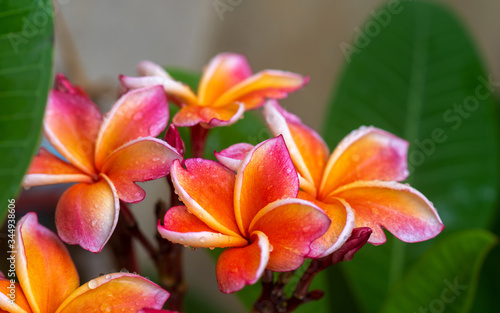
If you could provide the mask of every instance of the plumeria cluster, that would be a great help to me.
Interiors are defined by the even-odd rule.
[[[383,227],[405,242],[416,242],[430,239],[440,233],[444,227],[433,205],[418,191],[402,183],[408,176],[406,159],[408,142],[376,127],[363,127],[348,134],[331,153],[322,138],[297,117],[281,108],[277,100],[304,86],[309,79],[297,74],[269,69],[253,75],[247,60],[241,55],[225,53],[215,57],[204,70],[196,94],[186,85],[173,79],[162,67],[148,61],[139,63],[140,77],[120,76],[121,82],[126,91],[105,116],[81,89],[73,85],[62,75],[57,76],[55,89],[50,93],[44,121],[44,133],[60,157],[41,147],[25,178],[24,186],[75,182],[60,198],[55,213],[58,235],[64,241],[96,253],[101,251],[112,235],[125,204],[143,201],[146,192],[135,183],[168,176],[172,187],[182,203],[172,206],[158,221],[158,233],[170,242],[197,248],[225,248],[218,258],[216,272],[219,289],[225,293],[235,292],[272,272],[290,272],[301,266],[306,258],[320,260],[326,266],[348,259],[367,241],[375,245],[386,242]],[[169,294],[155,284],[135,274],[118,273],[102,276],[78,288],[78,276],[64,246],[54,234],[37,223],[36,214],[30,213],[18,223],[17,248],[20,254],[17,265],[21,293],[15,305],[6,304],[6,279],[0,280],[0,309],[9,312],[77,312],[103,305],[108,313],[120,310],[154,312],[162,307]],[[243,117],[244,111],[263,107],[263,113],[268,126],[275,137],[255,145],[239,143],[215,153],[217,161],[200,158],[209,128],[230,125]],[[185,159],[185,147],[176,127],[190,127],[194,157]],[[167,99],[181,107],[167,129],[169,115]],[[144,300],[130,304],[131,298]],[[167,128],[163,140],[158,137]],[[108,298],[98,298],[107,293]]]

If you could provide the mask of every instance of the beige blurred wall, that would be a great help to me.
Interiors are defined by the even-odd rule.
[[[247,56],[255,71],[267,68],[283,69],[311,76],[311,81],[305,89],[282,101],[289,110],[301,116],[305,123],[319,130],[331,89],[345,60],[340,47],[341,42],[350,42],[356,26],[362,26],[364,19],[383,1],[357,0],[340,0],[336,1],[314,0],[155,0],[142,1],[126,0],[88,1],[66,0],[55,0],[60,28],[66,23],[77,52],[72,58],[78,60],[78,54],[85,76],[73,64],[63,63],[61,50],[69,44],[59,32],[57,39],[56,69],[70,74],[71,78],[82,84],[94,83],[93,87],[103,84],[112,86],[111,93],[103,107],[109,107],[116,92],[118,73],[134,75],[137,61],[148,59],[164,65],[172,65],[198,70],[215,54],[224,51],[233,51],[243,53]],[[500,25],[498,21],[500,13],[500,0],[445,0],[463,19],[477,42],[490,71],[500,78]],[[196,285],[220,303],[237,306],[230,312],[244,312],[230,296],[224,296],[217,292],[214,267],[200,251],[188,252],[187,275],[189,282]],[[134,212],[141,217],[141,225],[146,225],[150,235],[154,232],[152,208],[158,198],[169,199],[164,192],[166,185],[162,181],[145,184],[148,194],[144,202],[133,207]],[[233,4],[222,14],[218,1]]]

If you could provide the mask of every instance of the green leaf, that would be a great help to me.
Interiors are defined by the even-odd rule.
[[[497,241],[496,237],[487,231],[481,230],[466,230],[440,240],[418,259],[415,265],[410,268],[407,275],[395,284],[390,293],[387,301],[380,312],[384,313],[417,312],[447,312],[464,313],[469,312],[473,302],[481,266],[487,254]]]
[[[0,221],[4,220],[7,210],[7,200],[16,197],[22,179],[37,148],[40,137],[44,109],[52,79],[53,27],[53,12],[50,0],[6,0],[0,2],[0,17],[2,21],[0,25],[0,99],[2,106],[0,113]]]
[[[498,135],[497,131],[494,93],[500,84],[491,80],[491,74],[484,71],[482,63],[472,42],[460,21],[445,8],[438,4],[424,1],[401,2],[393,1],[372,14],[372,18],[360,27],[363,33],[357,33],[352,45],[341,44],[348,62],[339,81],[336,92],[333,96],[324,129],[325,139],[332,149],[348,133],[362,125],[373,125],[399,135],[410,142],[408,158],[411,174],[408,182],[433,201],[446,227],[445,232],[462,229],[490,227],[496,210],[495,204],[498,199]],[[363,312],[377,312],[393,283],[400,278],[406,266],[428,247],[429,243],[407,245],[389,236],[388,244],[378,247],[367,246],[361,250],[354,261],[342,266]]]

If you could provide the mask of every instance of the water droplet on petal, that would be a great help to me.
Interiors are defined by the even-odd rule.
[[[270,244],[269,247],[269,252],[272,252],[274,249],[273,245]]]
[[[143,118],[143,114],[140,112],[137,113],[133,115],[133,120],[137,121]]]
[[[88,282],[88,286],[90,289],[94,289],[98,287],[99,284],[98,283],[96,280],[92,280]]]
[[[185,240],[184,237],[181,236],[179,239],[179,241],[183,242]]]
[[[202,243],[204,243],[206,240],[206,238],[204,237],[200,237],[199,241]]]
[[[111,275],[106,275],[105,278],[106,279],[108,280],[111,279]]]
[[[214,247],[209,247],[210,250],[214,250],[216,248]]]
[[[155,157],[151,160],[155,162],[161,161],[160,160],[160,158],[159,157]]]

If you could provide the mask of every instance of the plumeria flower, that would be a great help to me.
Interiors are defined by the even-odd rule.
[[[160,85],[136,90],[123,95],[115,104],[109,113],[103,117],[97,106],[90,100],[82,90],[71,85],[64,76],[58,75],[56,82],[56,89],[50,93],[43,124],[45,135],[54,147],[69,163],[58,158],[42,147],[34,159],[23,182],[24,187],[62,183],[77,182],[62,195],[56,209],[56,226],[61,239],[70,244],[78,244],[84,248],[93,252],[99,252],[110,237],[117,223],[119,212],[119,200],[131,203],[142,201],[145,196],[145,191],[134,183],[160,178],[168,174],[173,161],[182,158],[176,150],[163,141],[155,138],[166,126],[168,117],[167,99]]]
[[[185,205],[173,207],[166,212],[163,225],[158,224],[158,230],[163,237],[173,242],[193,247],[226,248],[219,257],[216,268],[216,274],[220,290],[225,293],[235,292],[246,285],[255,283],[266,268],[273,271],[289,271],[298,268],[310,252],[310,244],[327,230],[331,222],[322,210],[311,202],[296,198],[299,188],[298,177],[282,136],[265,141],[253,148],[241,163],[236,173],[217,162],[200,159],[189,159],[185,161],[185,170],[177,160],[173,163],[171,175],[176,192]]]
[[[249,110],[261,106],[266,98],[278,99],[286,97],[288,93],[292,92],[302,87],[308,82],[308,78],[294,73],[275,70],[265,70],[253,75],[249,64],[244,56],[232,53],[222,53],[213,58],[203,72],[196,96],[188,86],[174,80],[162,67],[149,61],[140,62],[137,69],[142,77],[131,77],[121,76],[122,85],[131,89],[154,85],[162,85],[169,98],[182,106],[181,110],[174,116],[173,121],[174,125],[184,127],[200,124],[206,128],[229,125],[241,118],[245,110]]]
[[[313,130],[302,123],[299,118],[281,108],[276,101],[269,101],[264,107],[264,114],[268,125],[274,135],[282,135],[289,150],[299,176],[301,190],[298,197],[313,202],[324,210],[333,222],[325,235],[315,241],[312,246],[314,251],[310,256],[325,256],[338,249],[348,238],[351,230],[355,227],[369,227],[374,231],[369,239],[370,243],[377,245],[385,243],[386,239],[382,226],[402,241],[409,242],[417,242],[431,239],[443,230],[444,226],[431,202],[422,194],[406,184],[399,183],[407,178],[409,173],[407,169],[407,156],[408,142],[394,135],[374,127],[363,127],[354,131],[341,141],[331,155],[323,139]],[[241,147],[232,152],[233,158],[241,157],[249,147]]]
[[[168,297],[169,293],[150,281],[138,275],[129,273],[114,273],[101,276],[80,286],[78,274],[69,254],[65,246],[53,232],[39,224],[35,213],[29,213],[17,223],[15,242],[15,270],[19,283],[15,283],[6,278],[0,278],[0,311],[12,313],[29,313],[33,312],[44,313],[105,312],[136,312],[144,307],[161,309]]]

